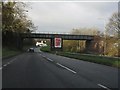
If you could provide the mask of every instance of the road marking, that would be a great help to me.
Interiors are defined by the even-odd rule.
[[[40,55],[44,58],[45,58],[47,57],[41,54]]]
[[[2,65],[5,67],[10,64],[14,61],[16,60],[12,60],[8,62],[7,63],[7,64]]]
[[[0,70],[2,70],[2,67],[0,67]]]
[[[64,66],[61,64],[59,63],[55,63],[58,65],[62,67],[63,68],[67,69],[67,70],[72,72],[73,73],[75,74],[78,73],[74,71],[65,66]]]
[[[14,62],[12,61],[8,62],[10,63]]]
[[[68,67],[61,65],[63,64],[57,63],[55,63],[63,68],[67,69],[67,70],[72,72],[72,73],[76,74],[78,72],[74,72],[76,71],[69,69]],[[53,60],[49,58],[45,58],[47,57],[41,54],[42,56],[43,57],[52,62],[53,62]]]
[[[15,61],[17,58],[14,58],[14,59],[8,62],[6,63],[8,64],[4,64],[3,67],[0,67],[0,70],[4,69],[2,68],[5,67]]]
[[[48,58],[45,56],[41,54],[40,53],[41,56],[52,62],[53,62],[53,60],[49,58]]]
[[[2,66],[6,67],[8,65],[6,64]]]
[[[107,90],[112,90],[107,87],[101,84],[99,84],[97,85]]]
[[[10,64],[10,62],[6,63],[9,64]]]
[[[13,61],[13,60],[9,62],[10,63],[14,62]]]
[[[53,62],[53,60],[49,58],[46,58],[50,61]]]
[[[45,57],[47,56],[42,55],[42,57],[46,58]]]

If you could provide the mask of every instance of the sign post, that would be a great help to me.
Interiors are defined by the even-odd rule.
[[[60,38],[55,38],[54,41],[55,39],[54,43],[55,41],[54,47],[57,48],[62,48],[62,39]]]

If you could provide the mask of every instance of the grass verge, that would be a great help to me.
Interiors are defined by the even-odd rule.
[[[90,55],[76,54],[64,52],[57,52],[57,55],[59,55],[72,58],[85,61],[96,63],[104,65],[106,65],[114,67],[120,68],[120,58],[114,58],[110,57],[98,56],[97,55],[95,56]],[[56,53],[54,51],[50,51],[50,46],[46,46],[48,47],[43,47],[42,46],[41,51],[52,53]]]
[[[51,46],[47,46],[45,47],[41,47],[40,50],[46,52],[51,52],[50,47]]]
[[[14,56],[19,54],[23,52],[16,49],[11,49],[4,47],[6,48],[2,48],[2,58],[5,58]]]
[[[88,55],[76,54],[68,53],[64,52],[60,52],[56,54],[63,56],[77,59],[85,61],[87,61],[100,64],[106,65],[114,67],[116,67],[120,68],[120,58],[104,57],[102,56],[92,56]]]

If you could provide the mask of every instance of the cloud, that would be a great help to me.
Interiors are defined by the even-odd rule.
[[[104,21],[97,19],[102,17],[105,18],[107,20],[111,15],[113,13],[116,11],[117,11],[117,2],[84,2],[33,2],[31,3],[32,9],[30,9],[28,14],[31,19],[32,19],[36,26],[37,25],[39,27],[38,30],[44,32],[42,31],[51,32],[55,32],[53,31],[62,32],[69,32],[71,29],[81,27],[98,27],[99,29],[103,29],[103,22]]]

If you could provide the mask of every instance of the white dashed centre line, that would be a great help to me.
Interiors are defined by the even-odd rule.
[[[5,67],[15,61],[15,60],[15,59],[8,62],[6,63],[8,64],[4,64],[3,67],[0,68],[1,70],[4,66]]]
[[[97,85],[107,90],[112,90],[107,87],[101,84],[99,84]]]
[[[6,64],[2,66],[6,67],[8,65]]]
[[[69,69],[68,67],[61,65],[63,64],[57,63],[56,64],[58,65],[63,68],[64,68],[69,71],[75,74],[78,72],[74,72],[76,71]],[[41,56],[43,57],[52,62],[53,62],[53,60],[49,58],[45,58],[47,57],[43,55]]]
[[[2,67],[0,67],[0,70],[2,70]]]
[[[53,60],[49,58],[46,58],[50,61],[53,62]]]
[[[10,61],[11,64],[13,61]]]
[[[9,64],[10,64],[10,62],[6,63]]]
[[[69,69],[68,67],[61,65],[63,64],[57,63],[56,64],[62,67],[63,68],[64,68],[73,73],[76,74],[78,72],[74,72],[76,71]]]
[[[45,57],[47,56],[42,55],[42,57],[46,58]]]

